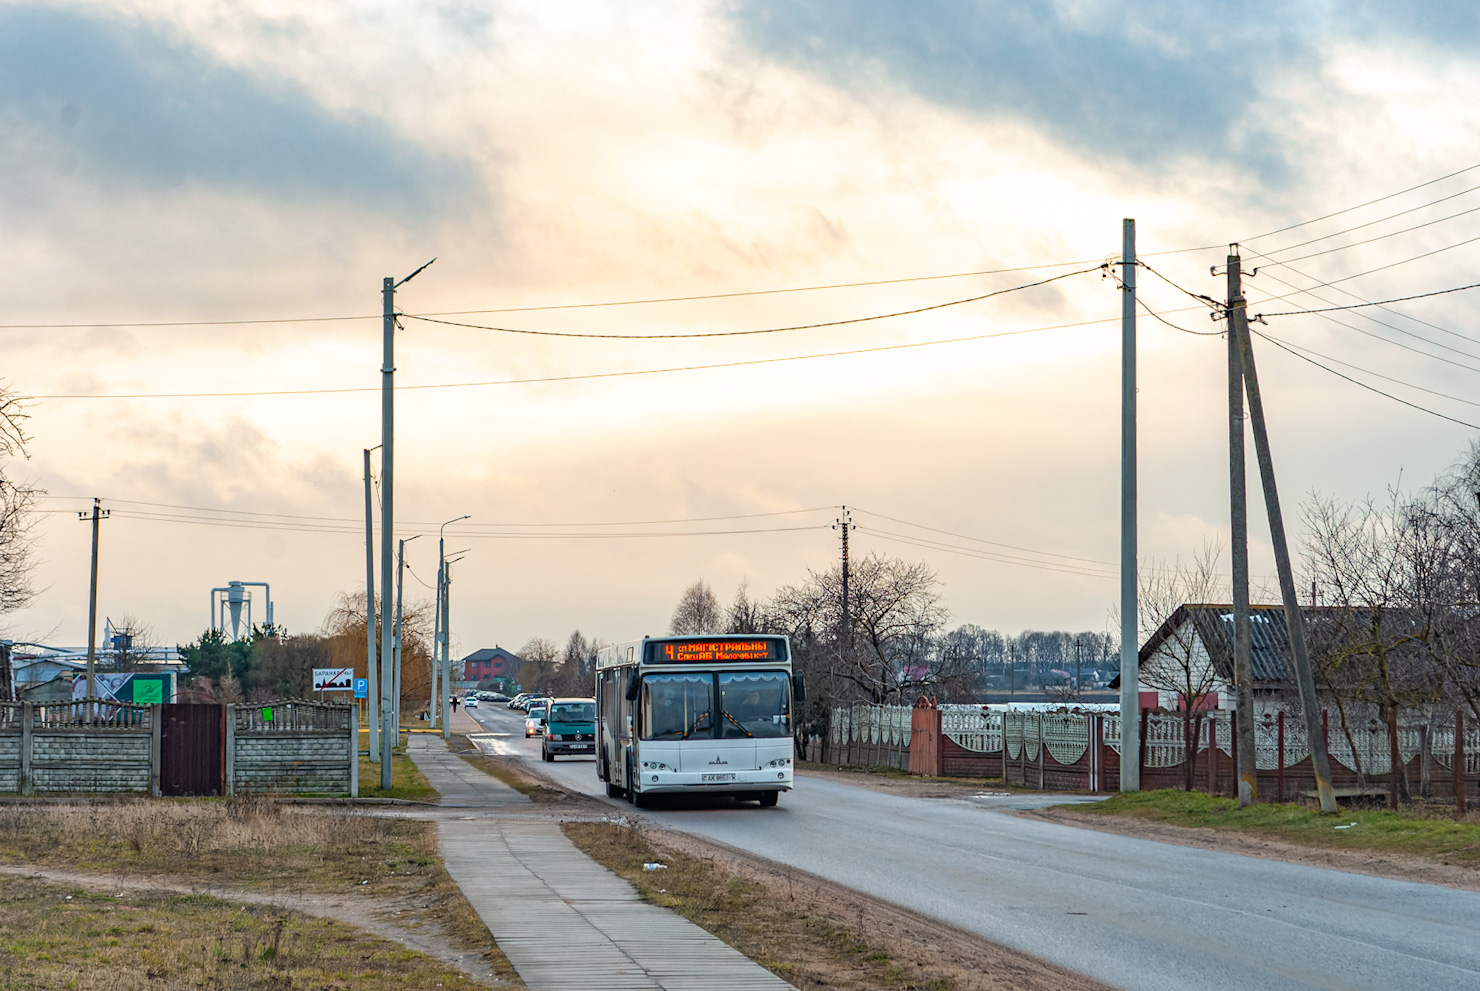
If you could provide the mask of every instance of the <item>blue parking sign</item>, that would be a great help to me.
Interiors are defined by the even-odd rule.
[[[368,698],[368,678],[355,678],[353,681],[353,697],[357,699]]]

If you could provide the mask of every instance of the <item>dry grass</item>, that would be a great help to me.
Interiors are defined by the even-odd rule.
[[[330,890],[348,883],[384,880],[397,873],[432,866],[436,861],[435,830],[427,823],[351,814],[322,808],[294,809],[268,799],[249,796],[218,801],[204,800],[154,801],[138,799],[83,805],[0,805],[0,862],[41,864],[115,873],[162,874],[257,886],[288,885],[298,890]]]
[[[497,973],[510,979],[514,974],[484,925],[446,872],[438,855],[435,823],[356,814],[337,809],[289,807],[266,798],[243,797],[224,800],[129,800],[80,806],[0,805],[0,863],[69,869],[109,875],[204,881],[209,884],[301,894],[356,892],[373,903],[400,911],[397,926],[431,926],[457,949],[485,954]]]
[[[14,877],[0,883],[0,988],[111,991],[195,989],[355,989],[359,991],[432,988],[471,989],[480,986],[444,964],[341,923],[263,906],[245,906],[209,897],[139,893],[112,895]]]
[[[972,987],[922,950],[866,930],[862,913],[855,922],[844,917],[848,910],[828,911],[800,885],[773,889],[727,871],[715,862],[669,849],[657,850],[639,828],[602,822],[566,822],[564,832],[583,851],[630,882],[650,902],[676,911],[798,988],[855,988],[884,991],[947,991]],[[657,861],[667,864],[667,871],[643,871],[642,864]]]

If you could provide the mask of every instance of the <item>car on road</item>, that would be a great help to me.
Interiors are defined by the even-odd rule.
[[[546,710],[548,714],[542,735],[541,757],[544,761],[553,762],[559,754],[595,754],[595,699],[562,697],[550,700]]]
[[[525,723],[525,733],[526,739],[543,733],[546,719],[547,707],[544,699],[540,699],[530,705]]]
[[[479,707],[479,701],[477,697],[470,695],[463,700],[464,707],[468,709]]]

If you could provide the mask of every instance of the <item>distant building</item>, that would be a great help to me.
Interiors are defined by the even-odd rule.
[[[461,660],[462,670],[462,681],[470,685],[482,686],[489,683],[517,681],[522,665],[522,659],[517,655],[498,646],[491,648],[483,648],[475,651]]]

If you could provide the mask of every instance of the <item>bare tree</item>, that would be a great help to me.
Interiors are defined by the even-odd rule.
[[[158,647],[152,626],[142,622],[133,613],[125,613],[118,624],[112,626],[112,641],[106,648],[115,670],[122,672],[139,671],[142,665],[148,661],[151,651]]]
[[[770,619],[763,604],[751,599],[748,594],[748,581],[742,580],[737,589],[726,619],[723,624],[723,632],[730,634],[747,634],[769,632]]]
[[[1142,643],[1158,638],[1157,649],[1139,664],[1140,683],[1158,691],[1176,694],[1180,701],[1185,742],[1184,788],[1192,791],[1196,749],[1204,705],[1221,680],[1194,623],[1178,614],[1183,605],[1217,602],[1220,584],[1218,565],[1222,545],[1209,541],[1194,557],[1192,564],[1156,562],[1139,570],[1139,625]]]
[[[523,662],[520,672],[520,684],[526,690],[549,691],[553,686],[552,682],[560,666],[561,650],[555,642],[545,638],[536,637],[531,639],[520,649],[519,654]]]
[[[25,485],[19,485],[0,468],[0,614],[23,607],[31,601],[35,590],[32,583],[33,507],[39,491]],[[30,439],[24,429],[30,403],[0,383],[0,458],[28,457],[27,446]]]
[[[699,635],[719,632],[723,624],[723,617],[718,600],[710,586],[704,580],[700,579],[685,589],[671,618],[670,631],[671,635]]]
[[[941,659],[934,640],[948,616],[940,601],[938,580],[925,564],[872,553],[854,564],[850,571],[849,636],[841,639],[841,571],[839,566],[824,572],[810,572],[806,582],[779,590],[770,607],[777,625],[791,634],[795,649],[799,640],[805,643],[810,674],[826,686],[827,696],[843,701],[861,697],[872,702],[902,701],[914,692],[929,690],[938,685]]]
[[[1352,731],[1352,723],[1373,710],[1392,726],[1402,709],[1438,700],[1439,670],[1431,650],[1435,618],[1447,609],[1434,599],[1442,584],[1435,580],[1436,553],[1443,556],[1444,528],[1430,526],[1428,507],[1405,499],[1394,489],[1386,502],[1343,503],[1316,494],[1303,508],[1306,535],[1302,547],[1317,598],[1325,605],[1310,622],[1314,671],[1338,709],[1342,728],[1356,759],[1359,779],[1366,779]],[[1395,803],[1403,783],[1395,780],[1390,797]]]

